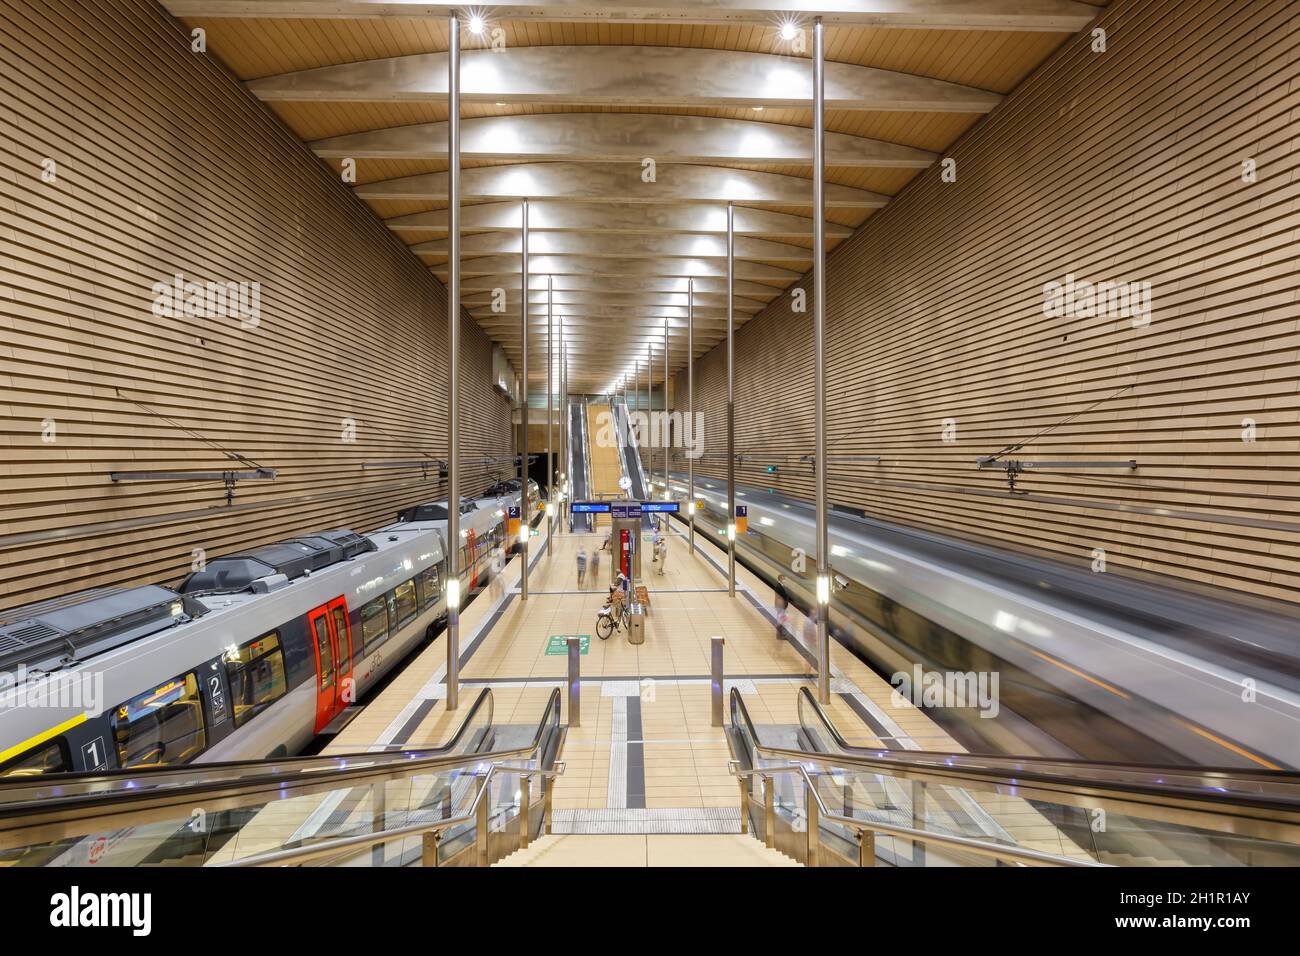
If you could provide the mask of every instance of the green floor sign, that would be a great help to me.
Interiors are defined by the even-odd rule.
[[[559,656],[568,654],[567,639],[571,637],[577,637],[580,641],[580,654],[587,655],[590,643],[590,635],[583,634],[581,635],[553,635],[549,637],[545,654],[551,656]]]

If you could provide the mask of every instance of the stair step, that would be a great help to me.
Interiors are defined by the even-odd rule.
[[[558,835],[553,834],[540,838],[521,850],[498,862],[496,866],[611,867],[671,867],[752,866],[777,867],[802,865],[747,835],[735,834],[638,834],[596,835],[580,834]]]

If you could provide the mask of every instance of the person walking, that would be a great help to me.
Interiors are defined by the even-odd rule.
[[[577,570],[577,583],[579,590],[585,586],[585,573],[587,561],[587,554],[584,546],[580,545],[576,556]]]
[[[505,559],[504,550],[498,546],[492,549],[491,568],[491,583],[490,596],[493,603],[503,598],[505,590],[503,574],[504,574]]]
[[[588,569],[590,580],[593,586],[598,586],[600,579],[599,575],[600,567],[600,549],[593,549],[590,556]]]
[[[776,637],[780,641],[784,636],[789,614],[789,595],[786,588],[787,580],[784,574],[779,574],[777,580],[774,603],[776,615]]]

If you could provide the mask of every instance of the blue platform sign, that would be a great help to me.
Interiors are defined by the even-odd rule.
[[[679,502],[673,501],[647,501],[641,503],[642,511],[646,513],[679,513],[680,507]]]
[[[611,513],[614,518],[636,518],[641,516],[642,512],[642,506],[640,502],[632,502],[630,503],[620,503],[612,504],[612,509]]]
[[[575,501],[571,503],[570,509],[571,513],[580,514],[586,513],[591,514],[606,514],[611,512],[611,506],[609,502],[582,501]]]

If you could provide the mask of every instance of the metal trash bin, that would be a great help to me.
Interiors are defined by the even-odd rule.
[[[631,603],[628,610],[629,643],[635,645],[643,644],[645,639],[645,606],[640,603]]]

